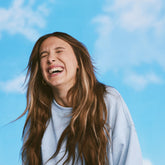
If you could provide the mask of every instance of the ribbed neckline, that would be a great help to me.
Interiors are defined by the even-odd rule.
[[[72,107],[64,107],[58,104],[55,100],[54,98],[53,100],[53,104],[54,102],[55,106],[57,106],[59,110],[66,112],[67,111],[71,111],[72,109]]]

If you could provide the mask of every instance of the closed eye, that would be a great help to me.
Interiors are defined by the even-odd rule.
[[[40,54],[40,58],[43,58],[47,56],[48,54],[48,53],[44,51],[45,52],[41,52]]]
[[[57,54],[62,53],[65,48],[63,47],[57,47],[56,46],[55,51]]]
[[[59,51],[56,51],[56,53],[60,53],[64,51],[61,50],[57,50]]]

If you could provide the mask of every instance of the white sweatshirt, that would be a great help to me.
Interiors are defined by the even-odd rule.
[[[142,165],[142,157],[139,143],[134,124],[131,117],[128,109],[123,99],[116,89],[111,87],[107,87],[107,92],[104,97],[108,113],[108,117],[107,122],[111,128],[109,133],[111,140],[111,145],[107,144],[107,150],[109,165]],[[56,150],[57,145],[60,137],[62,133],[70,121],[70,117],[67,116],[72,112],[72,107],[63,107],[56,103],[55,99],[52,104],[51,112],[52,116],[48,124],[48,126],[44,134],[41,147],[42,159],[43,165],[55,165],[57,162],[63,155],[65,151],[65,141],[63,144],[59,153],[55,158],[48,161],[47,160],[53,155]],[[66,157],[57,164],[62,165]],[[82,165],[80,160],[77,164],[76,162],[75,165]],[[68,165],[72,164],[70,162]]]

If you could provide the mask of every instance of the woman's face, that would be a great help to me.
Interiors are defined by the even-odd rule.
[[[45,39],[41,45],[39,53],[40,55],[40,65],[43,77],[46,82],[52,87],[56,89],[60,89],[63,88],[67,90],[68,90],[74,85],[76,78],[76,74],[78,66],[78,63],[76,57],[72,48],[68,43],[63,40],[56,37],[50,37],[46,39]]]

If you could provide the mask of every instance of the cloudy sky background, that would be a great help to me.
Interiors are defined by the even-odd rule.
[[[109,85],[113,86],[121,93],[129,108],[136,127],[144,159],[144,165],[165,165],[164,151],[165,145],[164,141],[165,137],[165,123],[164,119],[165,113],[165,45],[165,1],[161,0],[80,0],[48,0],[46,1],[42,0],[38,1],[34,0],[7,0],[9,1],[0,0],[0,100],[0,165],[20,165],[21,163],[19,155],[22,143],[21,139],[21,135],[25,117],[11,124],[8,123],[18,117],[24,110],[26,105],[26,88],[22,87],[25,77],[26,71],[25,69],[27,65],[29,56],[36,40],[42,35],[56,31],[62,31],[68,33],[82,42],[86,45],[93,59],[94,63],[97,68],[97,76],[99,80]]]

